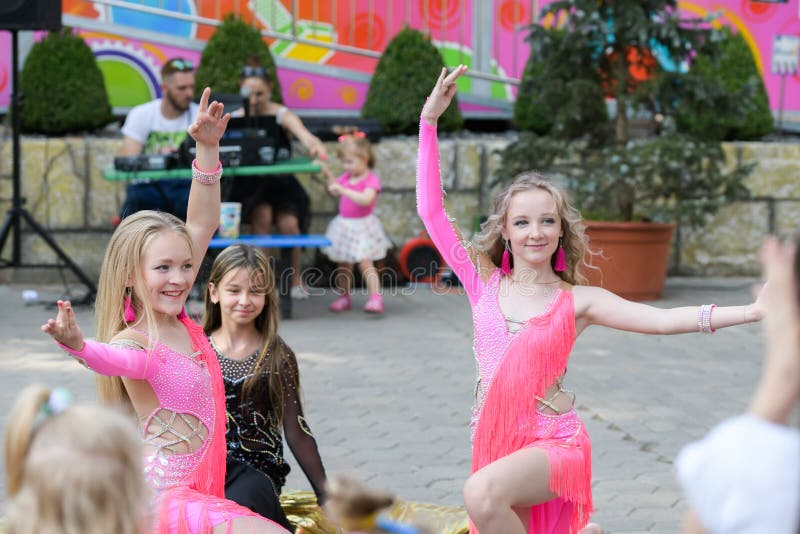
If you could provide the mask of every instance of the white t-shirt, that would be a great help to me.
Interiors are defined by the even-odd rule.
[[[133,139],[143,145],[143,154],[162,154],[176,151],[188,134],[187,130],[193,121],[198,112],[199,106],[192,101],[188,110],[175,119],[166,119],[161,112],[161,99],[157,99],[137,106],[130,110],[121,131],[124,135]]]
[[[798,534],[800,526],[800,429],[776,424],[748,415],[741,415],[722,422],[702,439],[683,448],[676,460],[677,478],[691,507],[697,514],[704,528],[713,534]]]

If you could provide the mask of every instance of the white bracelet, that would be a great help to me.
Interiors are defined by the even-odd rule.
[[[219,182],[222,174],[222,166],[221,162],[218,162],[217,168],[212,172],[201,171],[197,166],[197,160],[195,159],[192,163],[192,179],[205,185],[213,185]]]
[[[700,306],[698,317],[698,331],[702,333],[710,334],[716,332],[716,329],[713,328],[711,324],[711,318],[712,312],[716,305],[714,304],[705,304]]]

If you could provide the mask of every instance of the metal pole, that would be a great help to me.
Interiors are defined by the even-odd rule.
[[[19,93],[19,55],[18,30],[11,30],[12,38],[12,82],[11,91],[12,99],[11,103],[12,121],[12,186],[13,190],[12,209],[14,213],[12,223],[12,264],[16,266],[21,265],[21,220],[19,216],[19,210],[23,204],[21,193],[21,164],[20,133],[21,123],[20,119],[21,107],[21,97]]]
[[[783,72],[780,74],[780,78],[779,105],[778,133],[779,136],[783,137],[783,120],[784,98],[784,92],[785,80],[786,76]]]

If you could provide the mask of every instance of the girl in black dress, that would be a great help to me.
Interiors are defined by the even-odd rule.
[[[300,395],[299,372],[295,355],[278,335],[278,298],[275,289],[275,279],[266,255],[259,249],[243,245],[232,245],[221,252],[213,263],[205,296],[205,331],[218,356],[225,384],[228,428],[226,436],[228,451],[225,493],[226,497],[292,530],[277,500],[290,469],[283,456],[283,435],[308,479],[320,504],[324,503],[325,472],[315,440],[304,418]]]

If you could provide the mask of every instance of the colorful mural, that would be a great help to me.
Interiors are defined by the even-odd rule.
[[[381,53],[395,33],[406,25],[429,32],[448,64],[484,65],[482,70],[499,76],[519,78],[528,54],[524,28],[532,21],[531,5],[543,6],[552,1],[494,0],[487,7],[474,0],[372,2],[368,0],[299,1],[297,21],[292,21],[290,0],[129,0],[132,4],[171,11],[175,18],[84,0],[63,0],[64,21],[82,35],[94,52],[106,81],[114,107],[124,109],[160,95],[158,72],[165,59],[178,55],[197,62],[204,44],[213,33],[212,25],[197,23],[197,17],[219,21],[226,13],[235,13],[263,29],[290,35],[293,26],[302,43],[267,38],[278,64],[286,103],[293,108],[357,114],[366,96],[369,78],[378,59],[313,45],[313,41]],[[773,109],[778,109],[781,77],[771,73],[772,42],[775,35],[800,35],[800,0],[790,0],[781,3],[750,0],[680,0],[680,9],[693,16],[719,12],[718,22],[742,34],[752,49],[764,79]],[[462,79],[462,106],[465,112],[508,115],[515,94],[514,86],[493,81],[479,84],[470,78]],[[0,31],[0,108],[9,103],[10,34]],[[800,115],[800,74],[784,78],[784,110]],[[652,53],[666,68],[681,68],[665,64],[657,49]],[[491,14],[490,33],[483,20]]]

